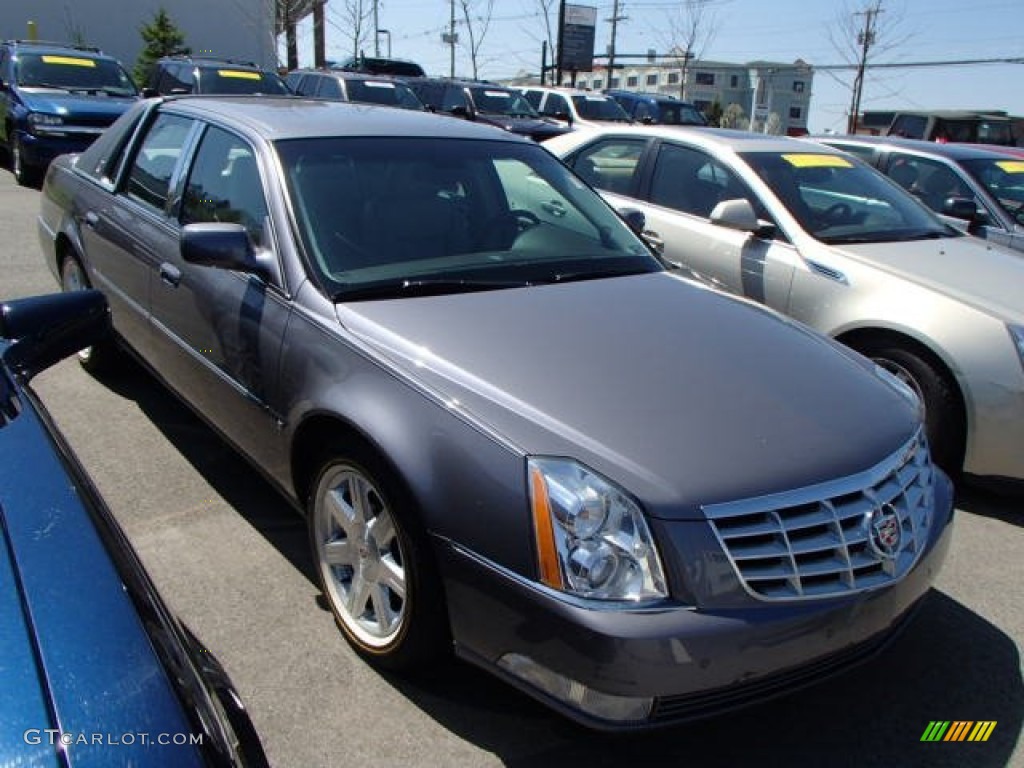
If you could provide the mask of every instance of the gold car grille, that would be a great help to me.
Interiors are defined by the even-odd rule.
[[[899,580],[913,567],[927,544],[934,506],[934,471],[923,429],[897,452],[871,470],[849,477],[792,492],[708,506],[704,510],[743,587],[757,599],[775,601],[833,597],[881,587]]]

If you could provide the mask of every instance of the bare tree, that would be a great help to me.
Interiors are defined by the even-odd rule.
[[[828,74],[851,92],[847,124],[847,131],[855,134],[859,119],[862,95],[872,60],[904,46],[911,36],[902,31],[903,15],[901,9],[883,8],[882,0],[874,0],[856,7],[847,5],[839,13],[834,28],[829,30],[829,39],[838,54],[849,67],[849,72],[829,70]]]
[[[494,0],[459,0],[459,6],[462,13],[466,34],[461,43],[469,54],[472,70],[472,79],[478,79],[479,61],[479,53],[492,19]]]
[[[556,58],[559,0],[530,0],[524,5],[524,10],[533,8],[541,23],[542,34],[538,35],[534,30],[524,28],[524,32],[541,47],[546,45],[547,54],[546,58],[547,66],[553,68]],[[546,74],[542,73],[542,80]]]
[[[361,56],[366,46],[370,41],[373,31],[370,21],[373,13],[373,0],[343,0],[340,4],[336,1],[327,4],[327,8],[331,10],[330,25],[343,34],[351,46],[350,50],[353,58],[357,58]]]
[[[714,10],[709,7],[709,0],[683,0],[675,10],[667,13],[667,33],[661,35],[662,42],[673,62],[681,69],[679,97],[685,99],[687,95],[687,85],[689,70],[692,62],[701,57],[713,38],[717,29],[717,20]]]

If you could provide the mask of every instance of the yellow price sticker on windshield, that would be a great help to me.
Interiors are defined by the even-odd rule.
[[[853,168],[853,164],[845,158],[837,155],[815,154],[783,154],[782,157],[793,166],[799,168],[828,167]]]
[[[60,64],[74,66],[95,68],[96,64],[94,60],[90,59],[61,56],[43,55],[41,58],[44,63],[51,64]]]
[[[243,79],[256,80],[261,80],[261,76],[258,72],[220,69],[217,74],[222,77]]]
[[[1019,173],[1024,173],[1024,161],[997,161],[996,165],[1005,172],[1014,174]]]

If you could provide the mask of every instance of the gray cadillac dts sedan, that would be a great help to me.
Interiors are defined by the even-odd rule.
[[[66,291],[93,286],[108,297],[119,344],[93,347],[81,356],[88,369],[110,365],[126,347],[263,472],[308,519],[314,561],[338,625],[359,655],[383,667],[411,670],[450,652],[486,668],[573,718],[600,728],[633,728],[713,713],[805,684],[869,656],[890,638],[928,590],[948,547],[952,509],[950,481],[932,464],[914,392],[865,358],[761,306],[717,292],[668,271],[610,207],[540,145],[490,128],[431,114],[290,98],[190,97],[142,101],[85,153],[56,160],[43,186],[39,230],[46,259]]]

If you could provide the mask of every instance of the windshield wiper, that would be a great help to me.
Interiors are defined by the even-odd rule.
[[[495,290],[524,286],[530,283],[522,281],[489,281],[458,279],[424,279],[412,280],[407,279],[364,285],[357,285],[337,291],[331,297],[332,301],[339,302],[389,298],[399,298],[419,296],[427,296]]]
[[[36,82],[34,83],[21,83],[22,87],[31,88],[43,88],[55,90],[61,90],[69,92],[73,92],[71,86],[62,85],[46,82]]]

